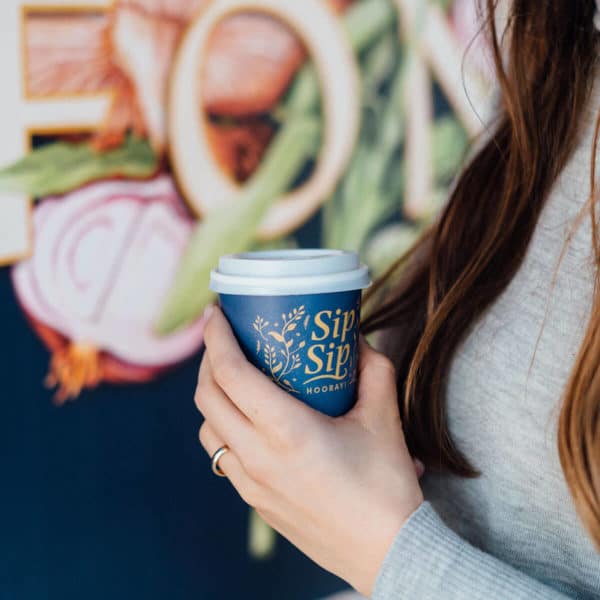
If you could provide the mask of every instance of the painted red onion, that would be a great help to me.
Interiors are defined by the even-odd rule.
[[[186,213],[169,177],[163,176],[148,182],[112,181],[94,183],[60,198],[49,198],[39,203],[34,212],[35,247],[33,256],[15,267],[12,273],[16,296],[36,331],[52,353],[47,385],[58,387],[56,400],[59,404],[77,396],[84,387],[96,387],[101,381],[122,382],[147,381],[196,352],[202,344],[203,322],[199,319],[184,330],[162,339],[153,332],[153,324],[192,230],[192,222]]]

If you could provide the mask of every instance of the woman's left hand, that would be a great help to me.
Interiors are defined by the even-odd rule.
[[[200,431],[200,441],[210,456],[225,443],[230,449],[219,461],[219,465],[243,499],[257,510],[263,519],[317,563],[345,580],[366,596],[371,596],[377,574],[396,533],[423,500],[414,464],[406,448],[397,403],[395,375],[391,362],[361,339],[357,405],[345,416],[332,418],[314,410],[285,392],[246,360],[223,313],[214,306],[205,329],[206,351],[201,365],[195,400],[205,419]]]

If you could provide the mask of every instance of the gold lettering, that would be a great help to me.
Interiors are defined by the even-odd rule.
[[[336,369],[335,372],[336,376],[339,376],[342,368],[348,361],[350,356],[350,344],[346,344],[344,345],[338,346],[337,351]]]
[[[316,326],[322,331],[322,335],[318,336],[314,330],[311,335],[311,340],[316,341],[321,341],[326,340],[330,333],[330,328],[328,324],[323,320],[323,315],[330,318],[333,311],[325,310],[316,314],[314,321]]]
[[[343,324],[341,341],[344,342],[347,334],[351,332],[354,326],[355,320],[356,319],[355,310],[353,309],[344,313],[344,317]]]
[[[327,373],[332,372],[333,368],[333,364],[332,366],[334,353],[333,351],[329,351],[327,354],[327,364],[326,369]]]
[[[310,369],[310,365],[306,365],[304,371],[306,375],[314,375],[318,373],[322,370],[323,366],[323,362],[322,358],[318,356],[317,351],[325,352],[325,345],[318,344],[310,347],[307,353],[307,358],[315,365],[315,369]]]
[[[333,330],[333,337],[334,339],[339,337],[339,335],[340,317],[336,316],[333,320],[334,327]],[[340,314],[340,309],[336,310],[336,314]]]

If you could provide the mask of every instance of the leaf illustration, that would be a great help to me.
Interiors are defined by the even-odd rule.
[[[309,323],[310,317],[307,315],[304,321],[304,328],[307,329]]]
[[[39,197],[67,192],[93,180],[119,176],[129,178],[148,178],[156,171],[159,165],[155,154],[147,141],[130,134],[120,147],[102,153],[95,151],[88,143],[79,143],[57,142],[37,148],[13,165],[0,169],[0,190],[22,192],[33,197]]]
[[[299,348],[304,348],[306,344],[306,342],[304,340],[299,343]]]
[[[285,343],[283,342],[285,341],[282,335],[274,331],[270,331],[269,333],[268,331],[268,335],[272,337],[277,341],[281,343]]]
[[[296,329],[296,324],[294,323],[292,324],[288,327],[288,331],[294,331],[292,330]]]
[[[162,336],[191,323],[200,314],[213,295],[208,286],[211,271],[217,263],[220,255],[246,251],[255,243],[258,226],[273,203],[289,186],[306,163],[307,158],[314,155],[320,138],[320,117],[309,116],[296,115],[282,124],[261,161],[260,166],[249,181],[235,193],[235,202],[228,202],[208,214],[195,227],[193,235],[187,243],[185,251],[162,307],[155,329]]]
[[[282,369],[283,365],[280,361],[272,370],[272,372],[274,375],[276,374]]]
[[[260,353],[261,347],[261,345],[260,340],[257,340],[256,351],[258,353]]]
[[[288,340],[290,341],[287,341],[285,345],[287,346],[285,347],[289,349],[293,344],[293,340]]]

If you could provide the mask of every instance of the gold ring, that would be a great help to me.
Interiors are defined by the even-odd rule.
[[[226,477],[226,474],[223,472],[218,463],[221,457],[229,451],[229,447],[227,445],[223,445],[218,449],[215,452],[212,456],[211,461],[212,470],[215,475],[222,477]]]

